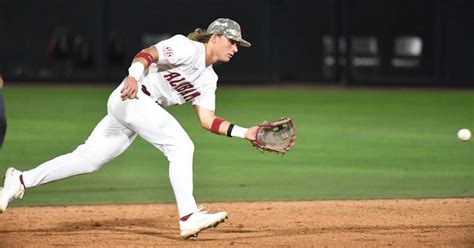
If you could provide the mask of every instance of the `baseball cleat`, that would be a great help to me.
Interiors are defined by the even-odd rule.
[[[224,211],[212,214],[208,214],[206,211],[202,211],[199,208],[198,212],[194,213],[185,221],[180,221],[180,228],[181,232],[180,235],[182,239],[187,239],[191,237],[197,237],[200,232],[211,227],[217,227],[219,224],[224,222],[228,218],[228,214]]]
[[[23,197],[25,189],[21,183],[19,177],[21,174],[21,172],[12,167],[11,167],[6,170],[4,177],[4,184],[3,188],[0,188],[0,213],[4,213],[8,205],[11,200]]]

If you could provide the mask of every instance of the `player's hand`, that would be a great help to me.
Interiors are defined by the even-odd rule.
[[[138,83],[136,79],[130,76],[127,76],[124,81],[124,84],[122,89],[121,90],[121,97],[123,101],[124,101],[128,99],[138,99],[137,95],[138,91]]]
[[[251,141],[256,140],[256,137],[257,131],[259,127],[257,126],[252,126],[254,127],[250,127],[245,134],[245,137],[246,139]]]

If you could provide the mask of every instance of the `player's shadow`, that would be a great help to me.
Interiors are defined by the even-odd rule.
[[[30,232],[64,234],[82,232],[92,232],[96,231],[100,233],[103,232],[108,232],[116,234],[122,233],[126,234],[147,235],[159,238],[163,238],[173,240],[180,240],[180,238],[177,234],[177,227],[170,226],[169,223],[162,223],[158,220],[152,219],[142,219],[138,218],[134,219],[118,218],[108,220],[90,220],[73,222],[75,221],[65,221],[59,224],[55,227],[21,230],[14,230],[2,231],[5,232],[13,232],[18,233],[25,232],[32,233]]]
[[[77,221],[65,220],[52,227],[37,228],[33,229],[0,230],[0,233],[36,233],[41,235],[56,234],[66,236],[71,234],[78,235],[90,235],[92,234],[100,236],[123,234],[126,235],[145,235],[150,237],[151,239],[160,238],[176,241],[183,241],[180,237],[178,231],[178,226],[170,225],[170,221],[160,221],[159,219],[141,218],[119,218],[109,219],[91,220]],[[259,232],[257,230],[239,227],[235,228],[230,228],[222,229],[220,228],[214,229],[214,232],[226,234],[232,234],[237,235],[241,234],[245,237],[252,233]],[[200,237],[187,240],[200,242],[217,240],[214,238],[209,238]],[[240,237],[233,237],[232,239],[237,239]]]
[[[116,218],[111,220],[86,221],[74,222],[66,222],[61,224],[57,229],[72,231],[89,231],[93,230],[102,231],[108,231],[116,233],[123,233],[143,235],[150,235],[155,237],[159,237],[174,240],[179,240],[179,236],[176,235],[176,228],[171,227],[154,219],[136,219]]]

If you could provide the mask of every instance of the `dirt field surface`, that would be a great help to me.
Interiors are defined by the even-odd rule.
[[[378,247],[382,246],[407,247],[447,246],[452,247],[474,247],[474,198],[458,199],[331,201],[271,202],[229,203],[207,203],[207,208],[211,210],[226,210],[229,214],[229,219],[218,227],[202,231],[197,239],[183,240],[179,238],[177,209],[174,204],[116,205],[81,206],[27,207],[12,207],[0,216],[0,247],[32,246],[37,247],[60,246],[115,247],[167,246],[186,247],[225,247],[232,246],[263,247],[267,246],[278,247],[340,247]]]

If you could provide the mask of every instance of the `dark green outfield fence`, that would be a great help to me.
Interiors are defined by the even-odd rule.
[[[252,49],[242,49],[229,66],[215,66],[222,82],[249,84],[260,82],[276,84],[289,82],[339,84],[442,86],[463,86],[474,87],[474,0],[328,0],[312,1],[294,0],[232,1],[210,0],[197,1],[123,0],[94,0],[72,1],[51,0],[35,1],[31,0],[13,1],[1,0],[0,5],[0,69],[7,81],[46,81],[69,82],[100,81],[115,82],[124,76],[131,58],[142,48],[176,33],[186,34],[198,27],[205,27],[214,19],[225,16],[236,20],[242,25],[244,37],[253,43]]]

